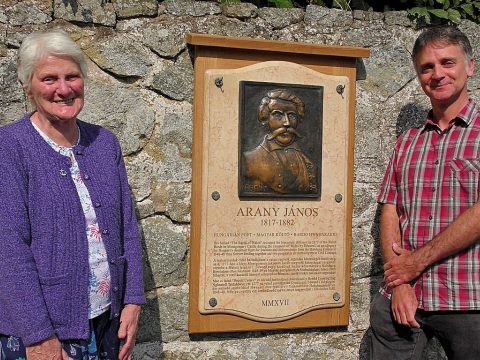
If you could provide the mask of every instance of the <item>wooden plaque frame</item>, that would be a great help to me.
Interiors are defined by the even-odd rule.
[[[189,280],[189,333],[201,333],[266,330],[340,326],[348,326],[349,316],[351,240],[353,178],[355,102],[356,58],[368,57],[370,53],[369,49],[277,41],[226,37],[190,33],[187,37],[187,43],[194,46],[195,80],[193,143],[192,168],[192,209]],[[199,312],[199,291],[201,232],[201,204],[209,194],[202,194],[203,125],[203,116],[205,88],[204,77],[206,71],[212,69],[235,69],[267,61],[285,61],[302,65],[317,72],[329,75],[345,76],[349,78],[348,141],[348,167],[347,192],[345,196],[346,207],[345,232],[346,266],[345,277],[345,302],[343,306],[313,310],[297,317],[288,320],[276,322],[260,322],[229,314],[203,314]]]

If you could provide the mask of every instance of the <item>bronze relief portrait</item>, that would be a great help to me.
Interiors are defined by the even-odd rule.
[[[239,197],[257,197],[284,198],[321,197],[321,165],[323,102],[323,87],[302,85],[282,84],[242,81],[240,85],[239,170]]]

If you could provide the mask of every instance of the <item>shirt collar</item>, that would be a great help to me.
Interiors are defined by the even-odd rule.
[[[460,111],[455,118],[451,120],[449,128],[455,124],[457,125],[462,124],[468,126],[478,117],[480,110],[478,105],[470,98],[465,105]],[[426,130],[438,128],[438,126],[433,119],[433,112],[431,109],[428,114],[424,125],[422,131],[426,131]]]

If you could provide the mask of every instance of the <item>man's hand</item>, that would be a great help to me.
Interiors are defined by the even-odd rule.
[[[418,277],[423,272],[426,267],[418,257],[418,253],[403,249],[395,243],[393,243],[392,248],[397,256],[393,258],[384,265],[384,279],[386,284],[389,288],[393,288],[402,284],[407,284],[412,280]]]
[[[138,323],[141,309],[139,305],[131,304],[127,304],[121,312],[120,323],[118,334],[119,339],[124,340],[124,345],[123,345],[119,354],[119,360],[129,360],[132,358],[132,354],[135,343],[135,340],[138,328]]]
[[[408,284],[403,284],[396,287],[392,290],[391,307],[394,318],[397,323],[414,328],[420,328],[420,326],[415,319],[415,314],[418,307],[418,301],[415,295],[414,289]]]
[[[32,345],[26,347],[27,360],[69,360],[67,353],[62,349],[60,341],[55,337],[51,337],[51,338]]]

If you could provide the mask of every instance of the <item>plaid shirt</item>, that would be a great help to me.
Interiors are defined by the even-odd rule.
[[[432,120],[430,111],[424,126],[406,131],[397,141],[385,174],[377,200],[380,203],[395,204],[399,217],[402,245],[405,249],[414,250],[421,247],[444,229],[462,213],[477,202],[480,182],[480,107],[471,99],[443,132]],[[420,308],[427,311],[450,310],[480,310],[480,243],[477,243],[453,256],[444,259],[427,268],[415,282],[414,287]],[[380,290],[384,295],[388,295],[388,290],[384,287]]]

